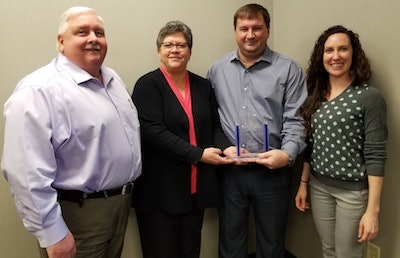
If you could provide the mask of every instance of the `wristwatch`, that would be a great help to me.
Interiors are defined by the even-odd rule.
[[[289,155],[289,158],[287,166],[290,167],[292,167],[294,164],[295,160]]]

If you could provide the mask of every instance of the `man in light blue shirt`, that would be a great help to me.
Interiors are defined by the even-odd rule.
[[[298,155],[305,147],[304,127],[299,112],[299,108],[305,100],[307,94],[305,82],[301,68],[292,60],[270,49],[266,44],[269,36],[270,18],[268,11],[258,4],[249,4],[238,9],[234,17],[235,37],[238,47],[237,51],[231,52],[215,62],[208,72],[208,77],[214,88],[223,130],[233,145],[240,144],[235,147],[229,147],[223,152],[226,156],[234,158],[236,165],[224,166],[222,173],[222,205],[219,210],[220,222],[220,256],[226,258],[247,258],[247,236],[249,208],[253,207],[257,236],[256,258],[284,258],[285,229],[290,190],[291,165]],[[250,158],[239,160],[240,156],[245,156],[247,152],[259,153]]]
[[[116,72],[109,68],[102,66],[107,50],[103,21],[94,10],[86,7],[72,7],[61,16],[58,34],[58,56],[49,64],[28,75],[19,82],[15,90],[4,106],[5,131],[2,164],[4,175],[7,180],[26,229],[35,235],[41,247],[46,248],[48,257],[120,257],[128,218],[133,182],[141,173],[140,130],[136,111],[125,85]]]

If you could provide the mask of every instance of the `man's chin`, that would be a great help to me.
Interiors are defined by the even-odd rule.
[[[91,55],[93,56],[89,56],[88,59],[87,59],[89,63],[94,64],[99,64],[101,65],[104,59],[104,57],[99,55]]]
[[[250,52],[258,52],[260,48],[261,47],[257,44],[248,44],[244,46],[245,51]]]
[[[261,46],[257,44],[258,45],[253,44],[255,45],[249,45],[251,46],[247,45],[243,47],[243,49],[244,51],[250,54],[253,54],[263,52],[266,46]]]

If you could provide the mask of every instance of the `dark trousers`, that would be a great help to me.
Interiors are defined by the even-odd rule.
[[[75,258],[118,258],[121,256],[128,219],[129,215],[131,199],[131,193],[124,195],[118,195],[106,198],[86,199],[81,207],[77,203],[60,200],[63,217],[75,240],[77,251]],[[41,249],[41,257],[47,257],[46,249]]]
[[[285,235],[287,216],[290,193],[290,181],[292,173],[290,168],[286,168],[275,170],[271,170],[259,165],[237,166],[224,166],[221,179],[222,191],[222,204],[219,209],[220,227],[220,241],[219,245],[220,257],[225,258],[245,258],[248,254],[248,228],[250,207],[254,208],[253,209],[256,231],[256,258],[284,258]]]
[[[180,214],[168,214],[161,211],[146,213],[136,212],[140,236],[143,255],[143,258],[198,258],[200,253],[201,231],[203,222],[204,210],[197,210],[190,213]]]

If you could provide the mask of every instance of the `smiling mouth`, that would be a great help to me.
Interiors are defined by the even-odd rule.
[[[85,50],[92,51],[99,51],[101,49],[99,45],[93,45],[85,47]]]
[[[245,41],[245,44],[249,45],[253,45],[257,44],[258,41],[252,40],[250,41]]]

